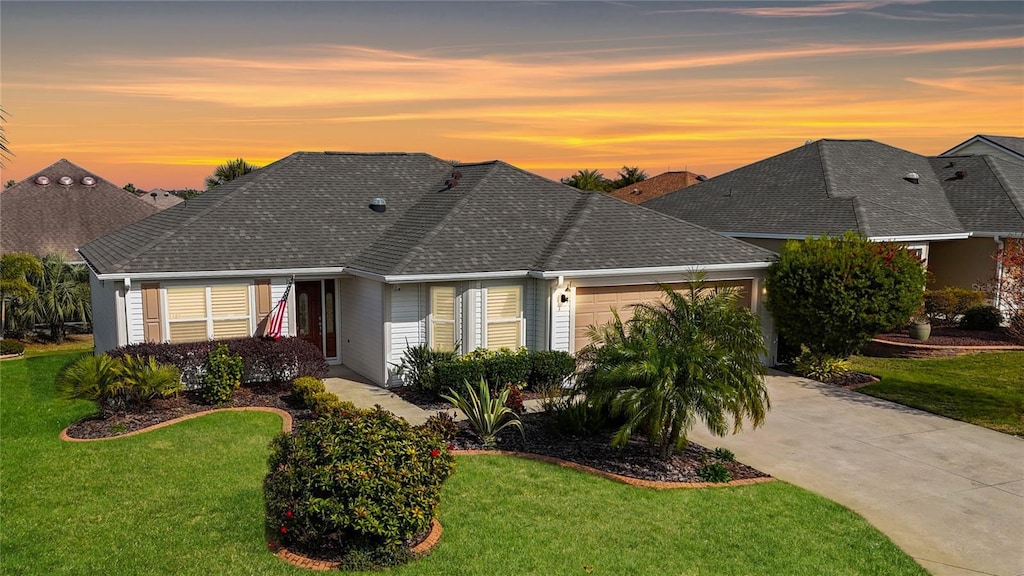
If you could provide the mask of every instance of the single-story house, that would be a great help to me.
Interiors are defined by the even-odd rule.
[[[70,262],[82,261],[75,249],[91,241],[159,211],[157,207],[149,205],[124,189],[65,159],[61,159],[0,193],[0,249],[3,253],[14,252],[26,252],[41,257],[53,253],[61,254]]]
[[[644,203],[645,207],[713,229],[723,234],[777,252],[786,240],[856,231],[872,240],[900,242],[917,251],[929,268],[933,282],[929,287],[956,286],[986,290],[995,298],[993,280],[999,272],[993,257],[1005,240],[1024,237],[1024,164],[991,155],[927,157],[870,140],[840,140],[822,139],[804,145]]]
[[[668,171],[632,184],[613,190],[608,195],[630,203],[639,204],[646,201],[697,183],[706,180],[706,177],[687,171]]]
[[[612,306],[627,313],[631,304],[658,298],[658,282],[678,284],[703,271],[714,284],[740,286],[746,304],[760,316],[768,343],[774,344],[772,321],[763,304],[763,275],[773,256],[770,252],[680,220],[597,193],[577,190],[499,161],[454,165],[426,154],[299,152],[84,246],[80,252],[91,268],[96,352],[143,341],[185,341],[253,335],[290,284],[285,332],[318,345],[331,364],[343,364],[379,385],[399,384],[393,370],[409,345],[466,350],[503,347],[576,351],[587,343],[586,326],[610,319]]]
[[[940,156],[990,155],[1013,161],[1024,162],[1024,137],[1020,137],[993,135],[977,135],[940,154]]]

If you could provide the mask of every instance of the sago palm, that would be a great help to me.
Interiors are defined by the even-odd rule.
[[[242,158],[228,161],[221,165],[217,166],[213,174],[205,179],[205,183],[207,190],[219,185],[233,180],[259,169],[259,167],[248,163]]]
[[[577,385],[592,401],[608,403],[627,420],[613,437],[613,444],[622,445],[637,431],[645,436],[653,453],[666,459],[685,445],[687,435],[697,421],[703,421],[711,433],[721,436],[740,428],[744,419],[749,419],[755,427],[761,424],[770,405],[763,378],[764,369],[760,359],[765,348],[758,317],[738,303],[739,294],[733,289],[704,289],[700,282],[694,282],[685,296],[663,285],[664,301],[660,303],[636,305],[632,320],[623,323],[617,316],[609,324],[589,329],[593,343],[581,351],[580,358],[584,365]]]

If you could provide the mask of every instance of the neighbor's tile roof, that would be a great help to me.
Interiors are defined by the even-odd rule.
[[[161,272],[346,267],[386,276],[471,273],[534,270],[558,271],[763,262],[773,257],[771,253],[643,208],[625,204],[600,193],[579,191],[499,161],[453,166],[426,154],[296,153],[247,176],[218,187],[146,221],[96,241],[81,251],[100,273]],[[387,212],[377,214],[367,207],[374,196],[386,199]],[[455,170],[461,175],[452,188],[447,187]]]
[[[945,184],[932,166],[932,159],[870,140],[819,140],[716,177],[708,181],[647,202],[645,206],[728,234],[805,235],[838,234],[850,229],[870,237],[939,235],[966,231],[946,195]],[[920,177],[915,184],[906,177],[914,172]]]
[[[158,212],[157,208],[146,204],[131,193],[76,165],[65,159],[61,159],[0,193],[0,249],[3,253],[18,251],[27,252],[40,256],[58,252],[71,261],[81,260],[74,250],[97,238]],[[36,183],[36,178],[41,175],[49,178],[50,183],[44,186]],[[82,180],[87,175],[97,180],[93,186],[83,185]],[[60,184],[60,177],[72,178],[72,183],[67,186]]]
[[[642,181],[619,188],[610,192],[610,196],[635,204],[643,202],[700,182],[698,174],[687,171],[669,171],[646,179]]]

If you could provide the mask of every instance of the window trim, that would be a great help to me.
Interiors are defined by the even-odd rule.
[[[247,320],[249,337],[253,335],[256,327],[255,308],[255,294],[256,288],[255,281],[251,280],[246,283],[242,283],[232,280],[210,282],[202,284],[186,283],[172,283],[160,285],[160,303],[162,314],[162,320],[161,324],[165,342],[171,342],[170,324],[181,322],[197,322],[205,319],[206,325],[206,342],[215,339],[214,332],[214,321],[227,320]],[[182,288],[203,288],[205,295],[205,318],[184,318],[171,320],[167,294],[168,289],[174,290]],[[212,290],[213,286],[244,286],[246,290],[248,316],[214,316],[212,308]]]
[[[491,350],[488,340],[489,328],[491,324],[503,324],[518,323],[519,327],[518,344],[517,349],[526,347],[526,307],[525,302],[526,290],[522,283],[514,283],[510,284],[495,284],[482,287],[481,310],[482,320],[481,347]],[[519,317],[505,317],[490,319],[488,305],[488,293],[490,289],[515,288],[519,293],[518,305]]]
[[[435,347],[435,323],[442,323],[451,324],[453,337],[452,350],[458,350],[460,347],[460,307],[461,295],[455,285],[447,284],[432,284],[428,286],[427,295],[427,345],[432,350],[437,350]],[[451,320],[445,319],[435,319],[433,303],[434,299],[434,291],[438,289],[452,290],[452,298],[453,316]]]

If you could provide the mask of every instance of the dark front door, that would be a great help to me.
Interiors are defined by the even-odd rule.
[[[321,297],[321,281],[307,281],[305,282],[296,282],[295,286],[296,294],[296,318],[297,336],[313,344],[323,352],[322,332]]]

